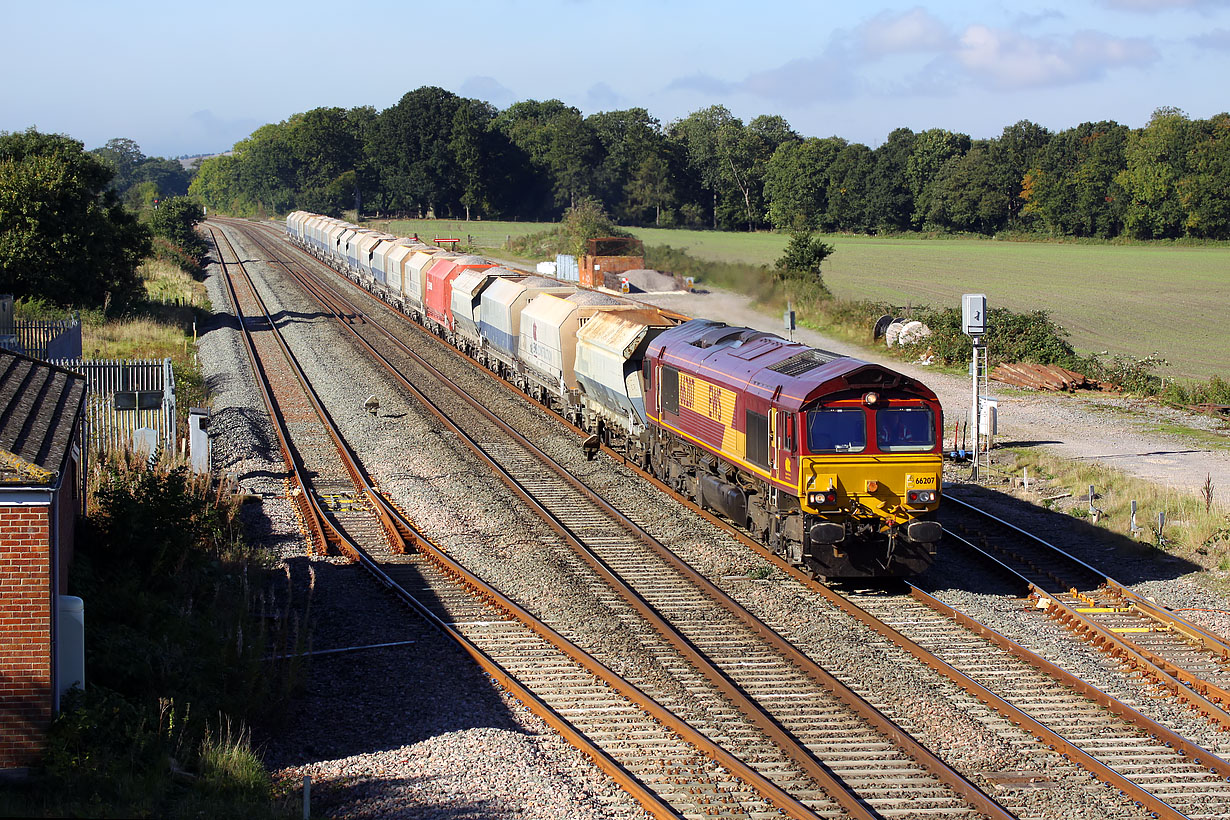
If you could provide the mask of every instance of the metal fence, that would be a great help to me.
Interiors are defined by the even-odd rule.
[[[111,450],[134,446],[134,432],[143,428],[156,429],[158,441],[164,449],[174,450],[176,446],[176,408],[175,385],[172,360],[86,360],[77,358],[55,360],[50,363],[81,374],[87,378],[87,396],[86,419],[88,441],[94,449]]]
[[[58,359],[79,358],[82,354],[81,324],[78,318],[61,320],[15,320],[13,324],[13,334],[24,353],[31,357],[45,360]]]

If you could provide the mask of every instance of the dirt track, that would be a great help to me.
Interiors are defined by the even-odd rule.
[[[1194,493],[1209,475],[1222,505],[1230,507],[1230,436],[1224,448],[1212,448],[1195,438],[1156,431],[1157,426],[1181,423],[1210,430],[1218,427],[1215,419],[1178,413],[1149,403],[1098,394],[1076,395],[997,391],[993,381],[991,390],[999,397],[999,442],[1006,444],[1035,444],[1068,458],[1099,461],[1129,473],[1171,487]],[[795,332],[795,338],[813,346],[883,364],[917,378],[935,390],[943,403],[946,419],[966,418],[971,404],[971,385],[968,377],[943,374],[926,367],[909,365],[801,328]],[[681,294],[638,294],[636,298],[696,316],[783,334],[782,317],[756,311],[745,296],[717,290],[703,293]]]

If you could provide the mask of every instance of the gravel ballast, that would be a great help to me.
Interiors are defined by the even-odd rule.
[[[289,503],[267,418],[251,385],[233,327],[223,319],[201,339],[202,361],[216,361],[206,375],[218,386],[215,463],[264,501],[250,512],[252,530],[284,556],[301,594],[315,576],[313,650],[413,639],[411,646],[321,656],[313,662],[308,690],[295,702],[288,728],[265,740],[268,763],[293,782],[310,773],[317,805],[332,816],[400,816],[633,817],[641,814],[609,781],[470,665],[465,656],[424,628],[404,625],[409,618],[372,591],[353,567],[303,556],[296,513]],[[307,300],[287,285],[264,287],[271,308],[295,317],[287,329],[297,352],[351,441],[369,463],[378,482],[453,554],[539,615],[549,613],[577,642],[596,650],[619,670],[680,702],[700,724],[713,715],[641,649],[643,627],[600,605],[588,590],[589,579],[544,527],[531,521],[463,450],[372,368],[363,366]],[[1002,799],[1031,817],[1130,817],[1139,815],[1048,750],[1020,746],[1019,734],[955,688],[941,685],[898,652],[833,612],[788,578],[749,579],[765,562],[697,518],[680,510],[605,458],[588,463],[572,435],[514,395],[495,396],[492,408],[519,426],[538,426],[538,444],[600,490],[730,592],[965,772],[1046,769],[1066,787],[1010,794]],[[379,396],[381,411],[373,418],[361,404],[371,393]],[[356,609],[353,602],[364,597],[384,602]],[[461,370],[458,383],[483,376]]]

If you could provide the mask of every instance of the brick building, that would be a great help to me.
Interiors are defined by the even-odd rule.
[[[57,613],[60,596],[65,594],[68,567],[71,560],[77,514],[83,511],[84,485],[83,425],[86,382],[82,375],[0,348],[0,770],[26,768],[37,762],[50,721],[58,709],[62,683],[56,661]]]

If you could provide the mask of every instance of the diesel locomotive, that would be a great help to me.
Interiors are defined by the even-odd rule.
[[[934,518],[940,499],[942,411],[935,394],[919,382],[886,367],[808,347],[764,332],[703,319],[682,320],[648,305],[541,276],[527,276],[474,256],[464,256],[324,217],[296,211],[287,218],[288,238],[592,435],[587,445],[607,444],[685,496],[742,527],[791,564],[824,579],[913,575],[929,565],[942,531]]]

